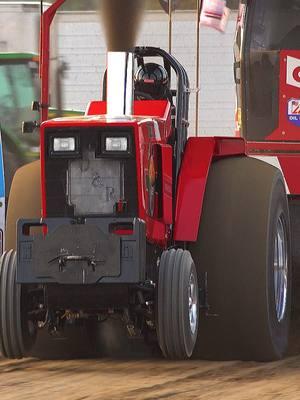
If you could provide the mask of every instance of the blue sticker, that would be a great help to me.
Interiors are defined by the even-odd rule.
[[[288,117],[289,121],[295,125],[300,127],[300,99],[290,99],[288,103]]]

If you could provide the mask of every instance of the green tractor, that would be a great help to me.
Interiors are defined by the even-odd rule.
[[[38,113],[31,110],[31,104],[34,99],[38,98],[39,94],[38,67],[38,56],[30,53],[0,53],[0,123],[2,136],[5,171],[6,194],[8,193],[11,181],[14,173],[17,168],[38,156],[38,149],[39,143],[37,134],[23,136],[21,131],[22,121],[30,120],[38,118]]]
[[[31,134],[22,135],[22,121],[31,121],[39,119],[39,112],[32,110],[32,102],[39,98],[40,84],[38,73],[39,69],[39,59],[38,55],[31,53],[0,53],[0,122],[2,137],[4,160],[4,164],[6,195],[8,196],[11,183],[14,174],[17,168],[39,157],[39,136],[36,132]],[[50,118],[54,118],[58,116],[69,116],[83,113],[69,110],[59,110],[60,106],[58,109],[50,109]],[[57,82],[60,83],[60,76],[62,70],[58,69],[57,76]],[[60,92],[60,85],[56,84],[57,92]],[[57,98],[60,93],[56,93]]]

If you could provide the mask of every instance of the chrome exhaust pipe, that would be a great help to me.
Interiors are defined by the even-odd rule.
[[[134,91],[133,75],[134,61],[134,55],[130,52],[108,52],[107,57],[107,115],[110,117],[114,117],[131,116],[133,113]]]

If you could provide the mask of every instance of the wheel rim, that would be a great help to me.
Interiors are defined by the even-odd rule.
[[[198,318],[198,300],[197,289],[196,280],[194,274],[191,274],[189,281],[188,293],[189,297],[189,317],[190,327],[192,334],[195,334],[197,326]]]
[[[286,311],[287,302],[288,280],[288,262],[287,241],[287,237],[285,228],[285,224],[283,215],[281,215],[278,220],[275,234],[274,257],[274,280],[275,300],[277,319],[279,323],[284,319]]]

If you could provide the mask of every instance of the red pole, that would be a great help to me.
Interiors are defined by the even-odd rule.
[[[41,15],[40,40],[40,68],[41,90],[41,97],[40,101],[41,105],[41,118],[40,116],[41,123],[48,119],[49,97],[49,70],[50,48],[50,30],[52,22],[57,11],[60,7],[66,0],[57,0]]]
[[[169,0],[168,8],[169,20],[169,29],[168,33],[169,39],[169,46],[168,44],[169,49],[168,50],[170,55],[172,52],[172,25],[173,23],[172,18],[173,10],[172,8],[173,4],[173,0]]]
[[[200,21],[202,6],[203,0],[197,0],[196,2],[197,6],[196,37],[196,90],[196,110],[195,131],[195,136],[199,136],[198,128],[199,130],[199,101],[200,79],[200,70],[199,72],[200,66]]]

